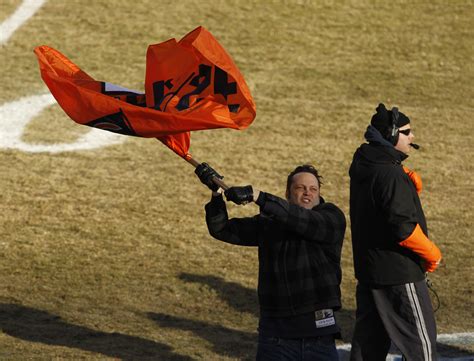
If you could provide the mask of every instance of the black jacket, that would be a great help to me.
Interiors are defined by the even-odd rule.
[[[259,254],[259,273],[258,292],[261,316],[280,317],[300,314],[326,308],[332,308],[336,310],[341,307],[340,292],[341,273],[340,258],[346,223],[344,213],[331,203],[322,203],[310,210],[289,203],[285,200],[262,191],[256,203],[260,206],[260,214],[253,217],[228,219],[225,203],[221,197],[214,197],[206,206],[206,220],[211,236],[228,243],[247,246],[258,246]]]
[[[407,156],[392,146],[387,146],[374,142],[368,144],[364,144],[355,152],[350,169],[350,211],[354,264],[356,278],[361,282],[378,285],[393,285],[419,281],[424,278],[420,257],[410,250],[398,244],[411,234],[418,223],[426,235],[428,235],[426,221],[418,195],[412,182],[403,170],[401,163]]]

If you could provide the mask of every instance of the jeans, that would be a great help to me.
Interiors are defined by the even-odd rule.
[[[334,336],[331,335],[309,338],[290,339],[271,337],[259,336],[256,360],[261,361],[338,361],[339,359],[335,344]]]

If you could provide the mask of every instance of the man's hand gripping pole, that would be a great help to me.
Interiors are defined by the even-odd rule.
[[[213,178],[212,176],[212,181],[221,188],[225,190],[228,190],[230,187],[225,184],[220,178],[214,176]],[[184,158],[187,162],[194,166],[195,168],[199,166],[201,163],[198,162],[188,154],[187,157]]]

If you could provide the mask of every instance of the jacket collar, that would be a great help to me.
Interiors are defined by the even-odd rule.
[[[389,162],[392,163],[399,164],[408,157],[408,155],[396,149],[390,142],[383,138],[380,132],[376,128],[371,125],[369,125],[364,135],[369,144],[363,144],[359,149],[359,154],[364,158],[370,161],[378,163],[385,163]]]
[[[362,144],[359,148],[356,153],[363,159],[372,163],[384,164],[389,163],[395,164],[399,164],[403,161],[409,156],[404,153],[399,151],[393,147],[387,147],[375,144],[376,143],[371,143],[367,144]]]
[[[370,143],[372,144],[379,145],[391,148],[394,148],[393,144],[388,141],[388,140],[384,139],[382,135],[374,126],[370,125],[369,125],[364,135],[365,139]]]

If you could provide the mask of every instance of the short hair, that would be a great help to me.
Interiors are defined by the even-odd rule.
[[[314,166],[310,164],[306,164],[298,166],[288,175],[287,182],[287,186],[286,191],[289,192],[293,179],[293,178],[296,174],[304,172],[312,174],[315,176],[318,182],[319,188],[323,184],[322,179],[323,177],[319,174],[317,169]]]

